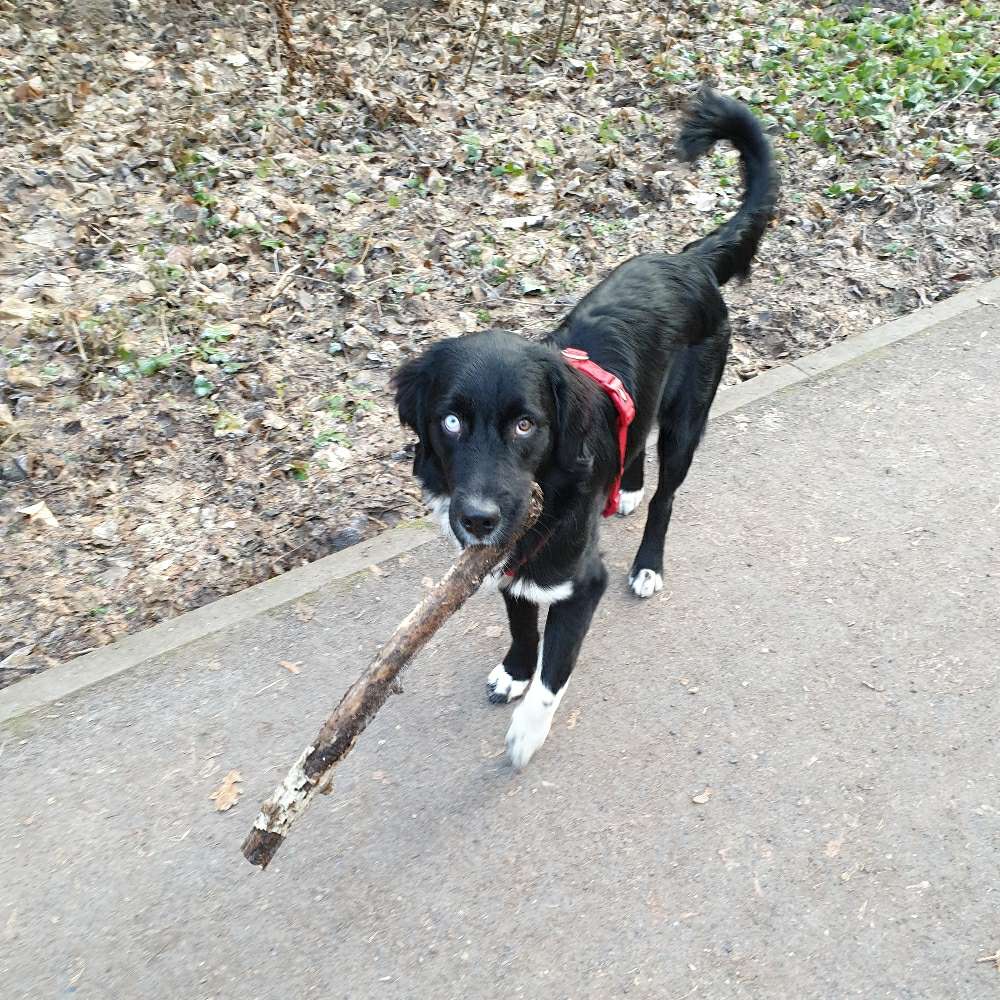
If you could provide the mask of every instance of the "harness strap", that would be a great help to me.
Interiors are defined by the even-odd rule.
[[[609,517],[617,512],[620,500],[621,484],[624,468],[628,428],[635,416],[635,404],[619,377],[609,372],[593,361],[585,351],[575,348],[564,348],[561,353],[569,365],[588,377],[598,385],[611,399],[616,409],[618,417],[619,469],[610,491],[603,513],[603,517]]]
[[[560,352],[568,364],[595,382],[611,399],[618,415],[619,469],[610,491],[603,513],[604,518],[616,513],[620,502],[621,484],[624,468],[628,428],[635,418],[635,405],[620,378],[609,372],[593,361],[585,351],[575,348],[565,348]],[[533,558],[549,539],[551,531],[545,533],[527,555],[502,571],[506,577],[514,577],[519,569]]]

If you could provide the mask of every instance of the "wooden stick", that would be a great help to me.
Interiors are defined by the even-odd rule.
[[[431,637],[465,602],[478,588],[490,570],[504,560],[521,536],[531,528],[541,513],[542,497],[540,488],[535,485],[527,517],[509,547],[477,546],[466,548],[445,576],[404,620],[377,654],[368,668],[350,688],[323,725],[314,741],[302,752],[282,782],[262,806],[250,833],[242,844],[242,853],[251,864],[266,868],[283,842],[296,818],[306,810],[317,792],[328,794],[332,788],[333,770],[352,748],[360,735],[391,694],[400,692],[397,677],[403,668]]]

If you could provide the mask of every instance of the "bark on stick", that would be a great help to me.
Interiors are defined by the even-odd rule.
[[[536,521],[542,509],[541,491],[536,484],[528,514],[517,536],[508,547],[480,546],[466,548],[448,572],[399,626],[327,719],[316,737],[295,762],[282,782],[262,806],[250,833],[242,844],[242,853],[251,864],[266,868],[298,817],[305,811],[317,793],[328,793],[332,787],[333,770],[352,748],[367,725],[391,694],[399,690],[396,679],[402,669],[433,635],[478,588],[490,570],[506,558],[513,545]]]

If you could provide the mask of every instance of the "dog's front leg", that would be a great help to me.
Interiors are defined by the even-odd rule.
[[[492,670],[487,679],[488,696],[491,703],[505,703],[519,698],[528,686],[536,667],[539,641],[538,626],[538,605],[521,597],[514,597],[504,589],[503,594],[507,611],[512,643],[503,661]]]
[[[523,700],[514,711],[506,739],[507,752],[513,766],[518,769],[523,768],[545,741],[550,729],[553,717],[565,690],[596,608],[607,586],[607,572],[601,563],[588,577],[574,582],[572,596],[550,607],[532,681]]]

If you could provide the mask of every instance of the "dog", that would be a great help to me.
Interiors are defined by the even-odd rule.
[[[534,482],[540,485],[544,499],[541,516],[516,544],[503,570],[495,573],[508,612],[511,646],[486,681],[491,703],[518,700],[505,741],[512,766],[523,769],[545,740],[609,577],[597,545],[601,515],[634,513],[644,494],[647,438],[657,423],[658,480],[627,582],[637,597],[646,599],[662,589],[664,545],[676,491],[683,482],[701,438],[727,357],[731,331],[720,287],[736,276],[745,278],[760,241],[775,212],[779,184],[770,145],[756,117],[740,102],[704,88],[694,99],[678,140],[680,158],[693,162],[719,140],[729,140],[740,154],[744,185],[742,205],[730,220],[676,254],[646,253],[623,263],[583,298],[541,343],[495,329],[438,342],[399,369],[392,380],[400,421],[417,434],[413,470],[434,513],[460,546],[509,544],[525,516]],[[539,607],[548,607],[543,638],[539,636]]]

